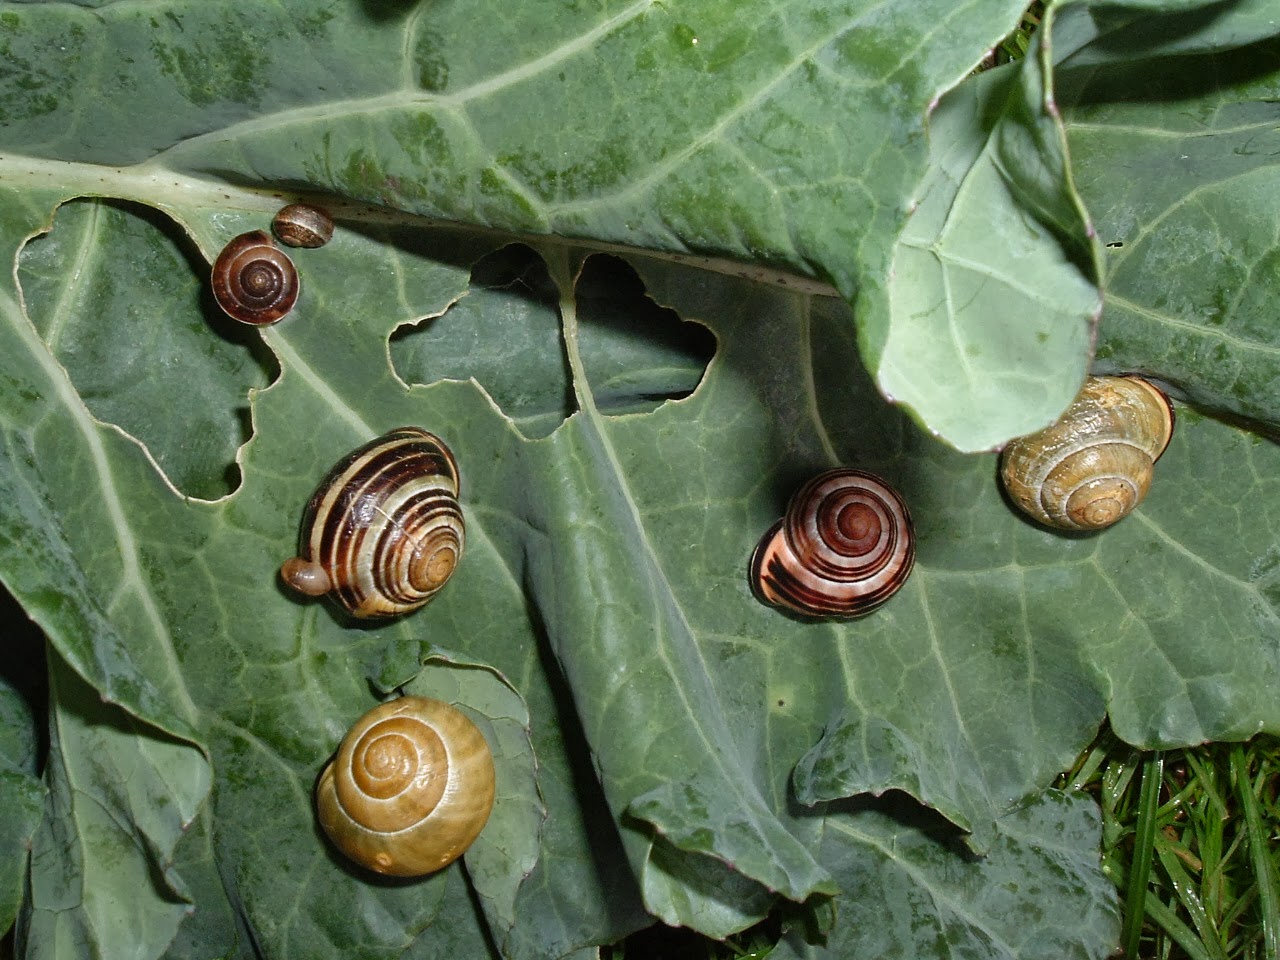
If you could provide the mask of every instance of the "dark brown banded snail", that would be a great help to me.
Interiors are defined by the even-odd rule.
[[[868,613],[891,597],[907,580],[915,560],[914,535],[908,508],[899,493],[874,474],[852,469],[835,469],[813,478],[792,497],[784,518],[772,526],[757,545],[750,562],[749,582],[757,599],[807,617],[852,617]]]
[[[364,714],[347,732],[333,761],[323,770],[316,789],[317,816],[322,829],[344,856],[376,872],[397,876],[418,876],[441,869],[462,854],[478,836],[489,818],[495,795],[495,769],[489,744],[475,724],[456,708],[439,700],[410,696],[384,703]]]
[[[276,237],[284,244],[295,247],[308,248],[317,248],[324,245],[332,238],[334,231],[334,222],[326,210],[313,205],[297,203],[287,205],[279,210],[272,221],[272,229]]]
[[[304,514],[299,554],[281,566],[281,578],[293,589],[310,596],[330,595],[354,617],[398,616],[422,607],[443,587],[455,568],[464,547],[464,521],[458,500],[459,478],[456,462],[449,448],[437,437],[419,427],[400,427],[348,454],[331,469],[310,499]]]
[[[294,307],[299,291],[297,272],[289,256],[273,244],[269,235],[262,231],[252,231],[235,237],[221,252],[213,264],[211,278],[213,294],[219,305],[227,315],[240,322],[253,325],[267,325],[279,321]]]
[[[1041,523],[1064,530],[1096,530],[1112,525],[1130,512],[1146,497],[1155,464],[1171,440],[1175,418],[1169,399],[1153,385],[1138,377],[1090,377],[1073,403],[1056,423],[1041,431],[1012,441],[1004,450],[1001,461],[1001,477],[1007,493],[1018,508]]]

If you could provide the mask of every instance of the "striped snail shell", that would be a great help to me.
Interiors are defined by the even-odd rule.
[[[905,583],[914,562],[914,535],[907,506],[899,494],[876,475],[853,469],[835,469],[814,477],[791,498],[785,517],[768,530],[755,549],[750,564],[750,583],[757,600],[808,617],[852,617],[867,613],[887,600]]]
[[[334,223],[327,211],[317,206],[299,203],[287,205],[279,210],[272,221],[273,232],[280,241],[289,246],[307,248],[317,248],[327,243],[332,237],[334,230]]]
[[[213,264],[211,278],[213,294],[218,304],[227,315],[240,322],[253,325],[268,325],[279,321],[294,307],[299,291],[297,271],[288,255],[273,244],[269,235],[262,231],[252,231],[235,237],[221,252]]]
[[[410,696],[384,703],[363,715],[346,734],[333,761],[323,770],[316,789],[317,817],[324,832],[346,857],[376,872],[396,876],[418,876],[441,869],[462,854],[480,833],[490,816],[495,794],[495,769],[489,745],[476,725],[456,708],[439,700]]]
[[[1004,450],[1001,461],[1001,477],[1007,493],[1018,508],[1041,523],[1064,530],[1095,530],[1110,526],[1128,514],[1146,496],[1153,474],[1153,467],[1170,442],[1174,426],[1174,413],[1168,398],[1151,383],[1136,377],[1090,377],[1073,403],[1056,423],[1037,433],[1014,440]]]
[[[398,427],[349,454],[334,466],[310,499],[303,518],[300,555],[283,563],[281,578],[296,591],[311,596],[329,595],[355,617],[397,616],[420,608],[441,589],[455,568],[464,547],[464,523],[458,499],[459,485],[458,469],[452,453],[440,439],[419,427]]]

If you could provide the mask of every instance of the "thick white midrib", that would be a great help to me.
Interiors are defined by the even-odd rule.
[[[171,687],[181,699],[181,705],[187,712],[186,721],[193,726],[199,713],[184,684],[170,633],[141,570],[139,550],[117,489],[98,425],[84,405],[64,369],[51,355],[8,291],[0,291],[0,306],[9,324],[18,334],[34,361],[54,388],[56,399],[78,428],[88,448],[98,482],[101,505],[106,510],[116,541],[123,573],[112,604],[127,590],[137,597],[173,680]],[[159,718],[148,718],[150,722],[159,722]]]
[[[61,291],[50,313],[50,319],[45,336],[48,352],[53,353],[57,351],[61,334],[73,309],[87,283],[87,275],[100,220],[99,208],[93,208],[86,220],[84,231],[77,244],[75,260],[65,282],[61,286]]]
[[[584,419],[596,436],[607,458],[610,470],[616,476],[648,569],[657,577],[659,587],[674,601],[676,593],[670,582],[644,527],[640,511],[625,480],[625,473],[593,400],[577,344],[576,303],[568,296],[561,295],[561,309],[565,341],[577,398]],[[689,720],[726,785],[746,800],[748,792],[755,793],[759,801],[763,799],[753,785],[750,791],[744,788],[744,778],[727,768],[725,751],[714,740],[702,722],[707,710],[699,710],[689,701],[685,684],[677,682],[674,686],[684,714]],[[699,646],[692,641],[688,646],[708,684],[711,684],[711,672]],[[680,604],[673,602],[681,628],[690,639],[695,633]],[[679,677],[680,673],[669,659],[665,645],[660,644],[658,654],[672,677]],[[735,741],[727,728],[724,732],[724,743],[731,746]],[[559,282],[566,278],[566,272],[553,269],[553,274]],[[763,836],[768,834],[756,824],[752,826]],[[755,805],[747,802],[748,810]]]

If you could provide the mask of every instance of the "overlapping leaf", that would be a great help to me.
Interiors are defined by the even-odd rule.
[[[1023,0],[897,0],[685,1],[677,9],[656,0],[570,4],[541,0],[489,12],[463,3],[341,3],[319,11],[303,0],[225,10],[173,2],[146,7],[8,4],[3,54],[14,68],[0,78],[0,94],[20,104],[6,113],[5,153],[99,164],[139,164],[152,173],[180,172],[232,182],[305,188],[405,211],[529,233],[554,233],[653,249],[704,253],[777,265],[831,282],[858,305],[865,362],[886,390],[961,449],[987,449],[1053,420],[1082,381],[1095,296],[1090,258],[1081,252],[1085,223],[1069,195],[1043,178],[1064,166],[1059,131],[1031,88],[1023,111],[1003,118],[965,116],[961,132],[930,133],[930,111],[1018,19]],[[958,249],[977,227],[994,223],[1006,236],[981,250]],[[1037,367],[1035,379],[1005,376],[1001,366],[1016,357]],[[1003,320],[1036,314],[1027,326],[983,321],[992,312]],[[1038,275],[1033,289],[1018,278],[1029,263]],[[922,339],[954,350],[919,352]],[[918,226],[898,243],[914,210]],[[1008,150],[1013,133],[1031,149]],[[962,196],[949,217],[947,194]]]

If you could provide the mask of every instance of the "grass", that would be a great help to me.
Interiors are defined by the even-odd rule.
[[[1261,736],[1247,743],[1213,743],[1182,750],[1138,752],[1105,728],[1055,786],[1090,793],[1098,802],[1104,819],[1101,852],[1104,873],[1116,884],[1124,912],[1119,956],[1149,960],[1280,960],[1280,759],[1280,738]],[[722,943],[689,932],[655,925],[602,952],[604,960],[765,960],[781,935],[781,924],[766,922]]]
[[[1121,891],[1124,913],[1121,947],[1125,956],[1169,960],[1273,960],[1280,957],[1280,808],[1280,739],[1261,736],[1245,744],[1213,744],[1166,752],[1138,753],[1105,730],[1059,785],[1088,791],[1097,798],[1103,815],[1103,869]]]

